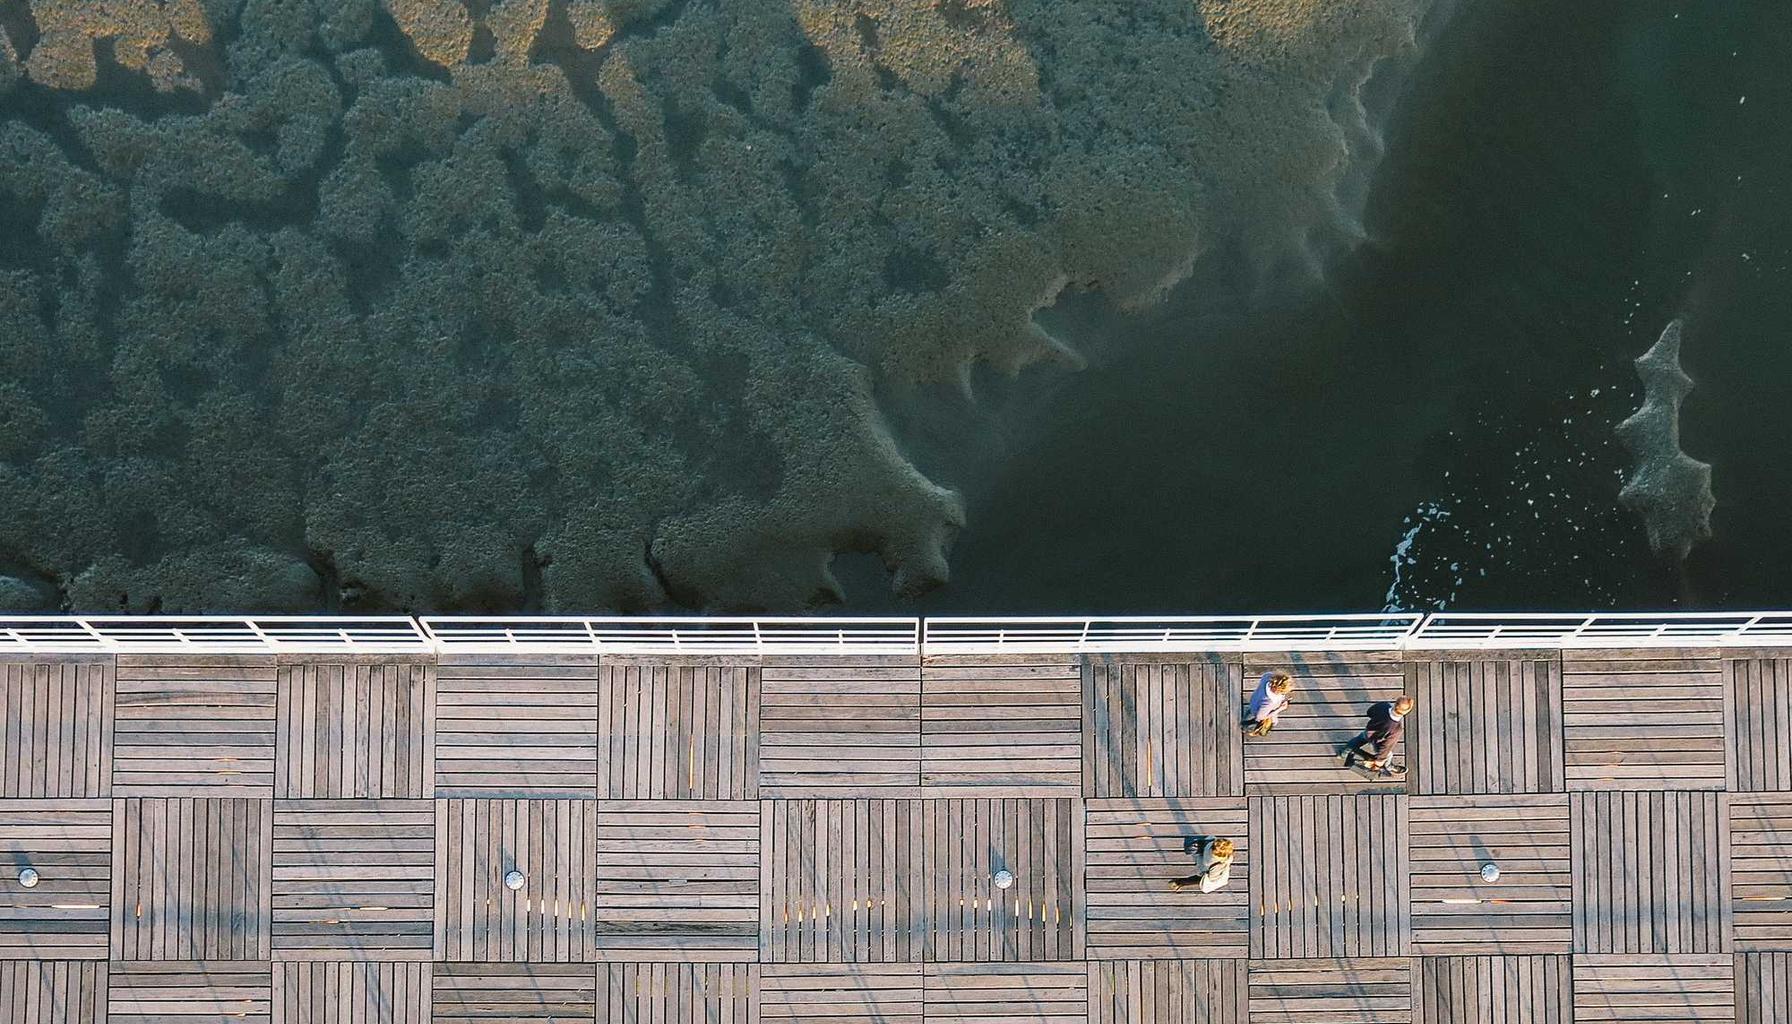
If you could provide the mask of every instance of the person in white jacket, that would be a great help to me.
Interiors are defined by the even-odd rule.
[[[1190,842],[1186,849],[1195,860],[1198,869],[1195,874],[1170,881],[1171,890],[1178,892],[1197,885],[1203,893],[1209,893],[1225,886],[1229,881],[1230,869],[1235,852],[1235,845],[1230,839],[1207,836]]]
[[[1243,723],[1249,736],[1260,737],[1268,734],[1273,727],[1279,714],[1291,701],[1294,680],[1288,673],[1271,671],[1263,673],[1253,694]]]

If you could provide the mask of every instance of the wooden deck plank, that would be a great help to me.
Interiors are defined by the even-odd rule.
[[[1730,955],[1660,954],[1601,955],[1576,955],[1573,967],[1574,1007],[1576,1024],[1730,1024],[1735,1021],[1734,966]]]
[[[120,655],[117,660],[115,737],[113,746],[112,795],[123,797],[225,797],[270,798],[274,794],[277,666],[273,656]]]
[[[428,766],[435,756],[427,744],[428,718],[435,711],[429,696],[436,686],[433,660],[410,658],[284,659],[278,668],[275,796],[282,798],[426,798],[434,795]]]
[[[1416,961],[1413,1004],[1414,1024],[1573,1024],[1572,957],[1565,955],[1477,955],[1473,956],[1425,956]]]
[[[918,657],[823,658],[819,657],[767,657],[762,668],[759,758],[761,796],[776,798],[912,797],[918,795],[921,778],[921,667]]]
[[[1244,684],[1241,664],[1212,657],[1146,659],[1101,655],[1085,658],[1084,747],[1084,796],[1095,798],[1151,798],[1243,795],[1243,739],[1238,724],[1242,713],[1236,697]]]
[[[115,660],[110,657],[0,662],[0,798],[102,798],[111,796],[113,747],[112,721],[115,696]]]
[[[1074,797],[1080,795],[1082,775],[1082,666],[1076,657],[1043,656],[1035,657],[939,657],[926,659],[922,665],[921,774],[922,795],[933,797]]]
[[[597,801],[589,800],[481,799],[435,801],[437,857],[433,953],[435,961],[505,963],[577,963],[595,959],[596,927],[592,910],[596,901]],[[540,840],[550,822],[567,840],[547,845]],[[503,881],[512,869],[524,874],[523,888],[512,891]]]
[[[1321,959],[1251,960],[1249,967],[1249,1024],[1408,1024],[1412,1021],[1411,962],[1403,958]]]
[[[359,961],[418,961],[432,958],[435,812],[430,800],[278,800],[273,807],[272,940],[275,958],[282,960]]]
[[[1246,801],[1243,797],[1217,798],[1091,800],[1086,805],[1086,871],[1088,956],[1100,959],[1244,958],[1248,955],[1253,861]],[[1185,850],[1186,840],[1208,835],[1229,838],[1237,845],[1228,886],[1205,895],[1197,890],[1170,893],[1169,881],[1192,874],[1196,864]]]
[[[379,962],[362,960],[342,962],[316,961],[275,961],[272,966],[272,1024],[431,1024],[432,966],[425,962]]]
[[[1778,1024],[1792,1019],[1792,952],[1748,952],[1736,954],[1734,965],[1735,1012],[1737,1024]]]
[[[1566,782],[1569,789],[1723,789],[1726,781],[1725,687],[1722,659],[1665,657],[1658,652],[1571,652],[1563,656],[1563,720]]]
[[[759,968],[758,1019],[762,1024],[923,1024],[924,997],[923,969],[920,964],[841,965],[831,964],[767,964]]]
[[[434,795],[445,797],[590,798],[596,797],[599,755],[597,658],[583,655],[443,655],[437,670],[435,713],[427,720],[434,726]]]
[[[108,971],[107,996],[108,1022],[117,1024],[272,1024],[271,967],[266,963],[218,962],[169,963],[134,962],[111,964]]]
[[[107,1013],[108,964],[102,961],[0,960],[0,1019],[13,1024],[105,1024]]]
[[[686,1021],[720,1024],[745,1024],[756,1019],[759,965],[742,963],[612,963],[598,966],[595,999],[595,1020],[600,1024],[638,1024]]]
[[[1569,953],[1574,925],[1569,800],[1566,794],[1526,796],[1411,797],[1407,839],[1411,862],[1412,941],[1414,952],[1426,955]],[[1498,881],[1486,882],[1479,872],[1489,862],[1500,869]]]
[[[1561,748],[1561,675],[1559,658],[1490,659],[1478,658],[1462,660],[1412,661],[1407,664],[1408,687],[1419,704],[1416,719],[1406,735],[1415,794],[1527,793],[1560,792],[1565,786],[1564,765],[1557,753]]]
[[[1404,956],[1408,952],[1411,931],[1404,926],[1408,894],[1407,865],[1399,850],[1407,833],[1407,797],[1397,794],[1251,798],[1249,844],[1253,852],[1254,895],[1250,953],[1253,959],[1288,958],[1296,959]]]
[[[924,970],[924,1016],[928,1024],[1088,1024],[1088,972],[1083,962],[1008,964],[984,963],[929,963]]]
[[[1726,896],[1730,906],[1735,946],[1739,950],[1792,950],[1792,793],[1750,793],[1729,796],[1730,882]]]
[[[121,852],[115,852],[112,905],[112,959],[130,961],[250,961],[267,959],[271,951],[271,800],[228,798],[127,798],[113,801],[113,821],[122,820]]]
[[[920,882],[927,874],[915,835],[928,815],[923,802],[874,799],[845,801],[795,799],[771,802],[773,810],[762,810],[760,849],[766,860],[769,891],[762,902],[760,959],[768,963],[801,963],[827,961],[854,963],[914,962],[924,957],[926,894]],[[849,855],[844,848],[844,832],[875,829],[878,842],[855,846]],[[842,891],[864,894],[853,902],[842,901]],[[869,925],[875,917],[880,931],[874,940]]]
[[[110,942],[109,913],[112,889],[112,801],[91,799],[60,800],[0,800],[0,960],[107,960]],[[25,867],[37,870],[42,878],[36,888],[26,888],[16,882]]]
[[[760,667],[722,659],[685,659],[669,663],[629,659],[605,659],[599,670],[599,744],[597,796],[616,799],[737,800],[758,798],[758,767],[751,737],[759,732]]]
[[[1792,657],[1769,658],[1726,658],[1723,663],[1724,685],[1736,714],[1727,731],[1727,787],[1731,792],[1792,791]]]
[[[507,963],[438,963],[432,968],[431,1017],[434,1024],[567,1024],[597,1021],[598,976],[592,965]]]
[[[1189,959],[1185,960],[1106,960],[1089,962],[1088,998],[1089,1024],[1182,1024],[1199,1021],[1203,1024],[1247,1024],[1248,1013],[1247,963],[1241,959]]]
[[[1726,905],[1723,850],[1729,841],[1727,821],[1716,792],[1577,792],[1571,796],[1575,921],[1573,950],[1593,954],[1708,953],[1728,952],[1731,947]]]
[[[599,801],[598,808],[595,891],[596,951],[600,959],[622,961],[756,961],[759,955],[760,804],[755,801]]]

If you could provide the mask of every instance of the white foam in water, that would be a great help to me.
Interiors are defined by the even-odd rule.
[[[1393,567],[1393,577],[1384,601],[1384,612],[1396,612],[1404,610],[1401,605],[1399,592],[1402,585],[1404,568],[1415,563],[1417,559],[1411,552],[1423,527],[1449,519],[1450,512],[1437,501],[1427,501],[1420,504],[1415,513],[1417,521],[1410,517],[1404,521],[1413,523],[1398,542],[1390,559]]]

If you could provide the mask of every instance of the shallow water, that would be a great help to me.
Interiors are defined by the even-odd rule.
[[[1148,317],[1086,310],[1060,313],[1058,325],[1087,348],[1123,354],[1058,383],[1040,405],[1008,415],[1001,436],[1011,460],[990,487],[970,486],[970,527],[955,545],[953,582],[921,603],[924,611],[1159,611],[1728,607],[1788,605],[1792,589],[1792,152],[1792,4],[1730,3],[1466,4],[1434,43],[1388,128],[1388,153],[1369,201],[1369,244],[1329,268],[1323,286],[1267,310],[1239,299],[1241,271],[1215,259]],[[1650,552],[1639,521],[1616,504],[1626,461],[1611,432],[1641,397],[1631,363],[1676,315],[1687,318],[1683,365],[1697,384],[1682,412],[1682,447],[1714,468],[1714,536],[1679,567]],[[883,606],[875,587],[844,570],[855,606]]]

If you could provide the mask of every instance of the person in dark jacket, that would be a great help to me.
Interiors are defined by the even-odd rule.
[[[1404,731],[1403,719],[1415,708],[1415,701],[1410,696],[1402,696],[1391,702],[1379,702],[1369,708],[1366,729],[1348,744],[1345,755],[1345,763],[1348,768],[1360,761],[1365,768],[1384,773],[1388,771],[1391,759]]]

